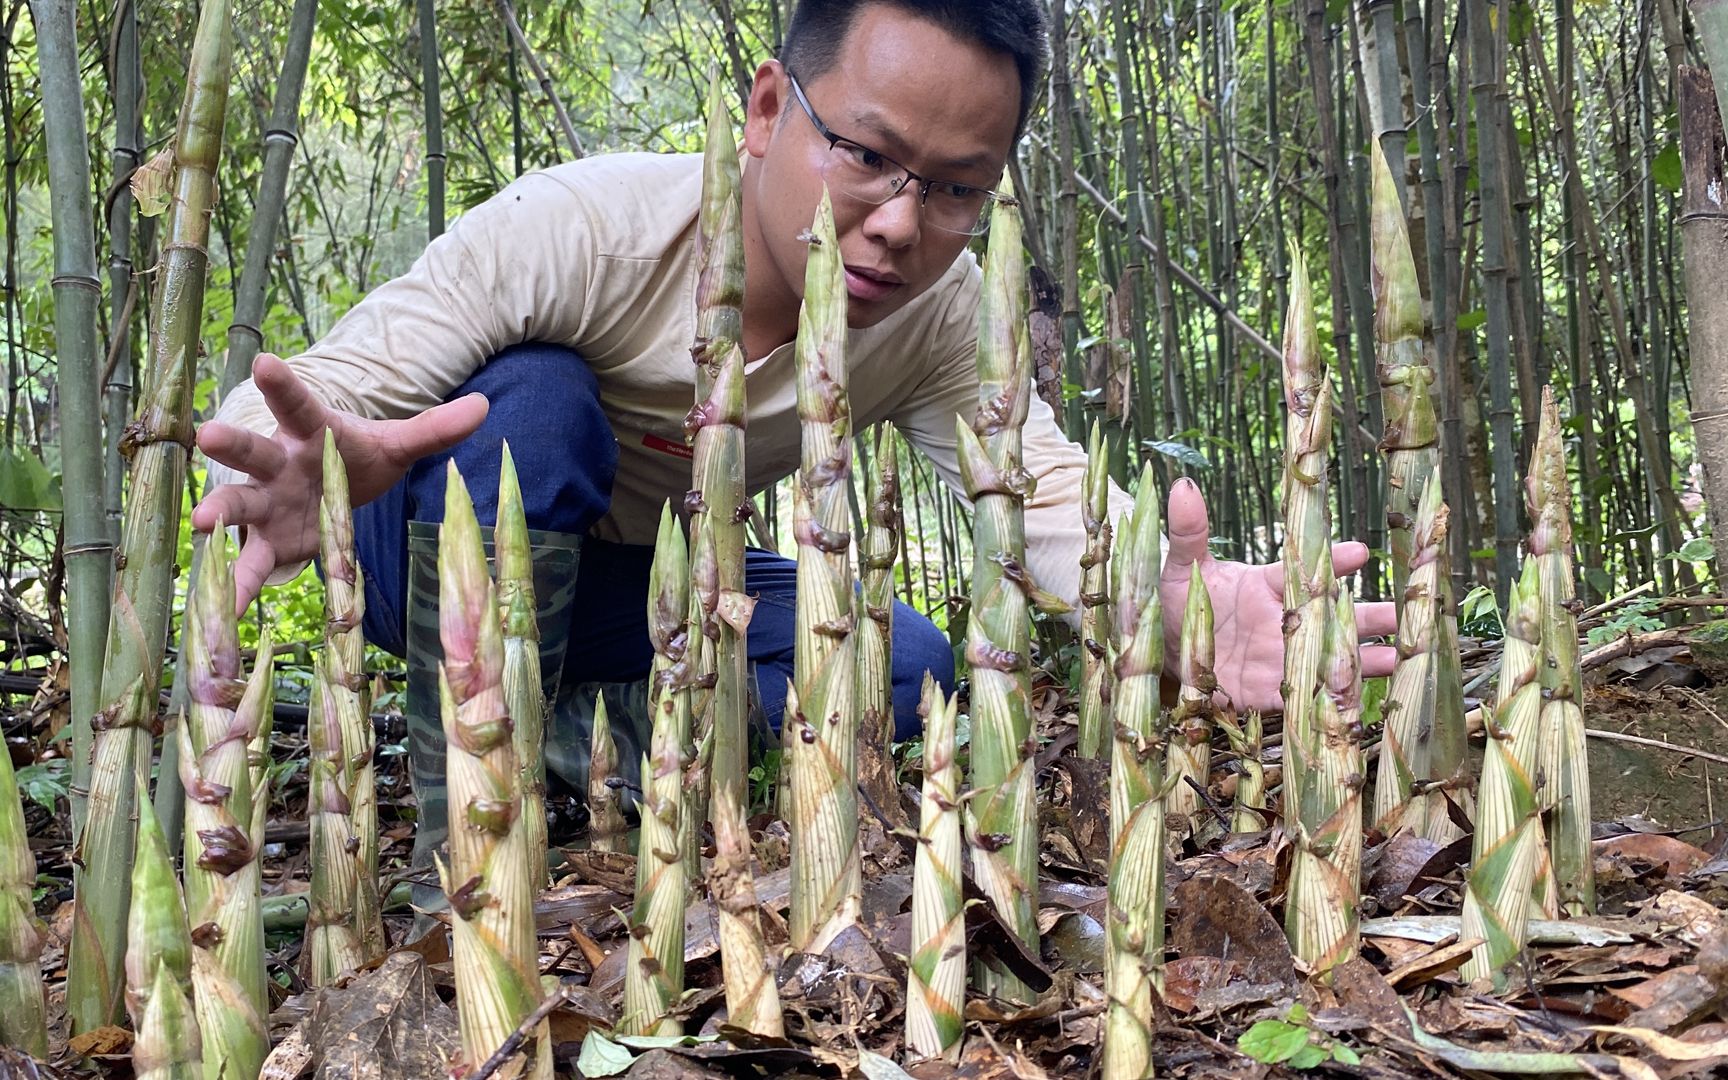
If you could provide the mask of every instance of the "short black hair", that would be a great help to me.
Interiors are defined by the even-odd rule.
[[[1015,137],[1022,133],[1036,96],[1048,53],[1047,15],[1038,0],[798,0],[780,52],[780,61],[802,80],[812,81],[828,71],[836,61],[843,42],[858,14],[872,4],[883,4],[923,18],[959,38],[1011,57],[1020,78],[1020,98]]]

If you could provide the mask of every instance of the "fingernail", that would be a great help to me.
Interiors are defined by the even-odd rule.
[[[1193,479],[1184,475],[1178,479],[1177,486],[1183,486],[1197,489],[1197,485]]]

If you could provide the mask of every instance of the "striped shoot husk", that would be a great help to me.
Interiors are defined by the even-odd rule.
[[[183,836],[186,905],[194,946],[191,969],[197,1022],[203,1033],[207,1076],[212,1080],[255,1080],[269,1051],[267,990],[258,849],[252,837],[255,814],[249,750],[256,713],[238,711],[249,689],[242,672],[234,605],[235,588],[226,533],[220,521],[204,551],[183,622],[189,712],[176,727],[180,741],[179,767],[186,797]]]
[[[668,1015],[684,993],[684,921],[690,877],[680,846],[680,822],[684,813],[683,750],[690,724],[690,670],[687,652],[691,632],[688,545],[669,504],[663,510],[651,572],[648,600],[649,635],[654,649],[651,694],[653,722],[649,751],[641,761],[642,790],[635,900],[630,914],[622,1016],[617,1029],[624,1034],[681,1035],[681,1022]]]
[[[715,830],[715,855],[707,876],[708,891],[718,913],[717,936],[720,947],[728,1024],[770,1039],[784,1037],[784,1024],[777,984],[778,962],[766,944],[751,865],[752,847],[739,788],[731,783],[715,788],[710,808]]]
[[[148,794],[141,780],[134,786],[138,806],[142,807],[136,830],[136,857],[132,869],[125,959],[126,1005],[133,1022],[132,1068],[139,1080],[200,1080],[205,1075],[201,1034],[191,999],[193,952],[184,902],[156,815],[149,811]]]
[[[944,696],[934,679],[926,674],[920,710],[924,720],[924,770],[917,851],[914,864],[912,923],[906,1013],[906,1045],[909,1056],[958,1064],[963,1036],[966,962],[960,774],[955,754],[956,699]]]
[[[1150,464],[1142,472],[1132,514],[1120,518],[1112,567],[1114,615],[1111,652],[1114,678],[1110,788],[1111,855],[1108,873],[1105,979],[1106,1000],[1102,1075],[1109,1080],[1135,1080],[1151,1076],[1152,999],[1161,979],[1164,930],[1166,817],[1164,799],[1170,788],[1165,776],[1167,729],[1161,712],[1159,682],[1163,670],[1164,632],[1159,583],[1162,562],[1158,495]]]
[[[1109,456],[1099,423],[1094,421],[1090,435],[1081,506],[1083,525],[1087,539],[1081,562],[1082,574],[1080,600],[1081,683],[1078,710],[1078,753],[1084,758],[1102,758],[1106,749],[1112,683],[1108,655],[1111,613],[1109,591],[1109,578],[1112,528],[1109,522]]]
[[[1447,547],[1422,534],[1422,509],[1428,484],[1440,485],[1438,422],[1433,392],[1432,340],[1428,332],[1402,205],[1384,154],[1373,152],[1371,232],[1377,373],[1384,403],[1385,431],[1380,446],[1386,456],[1388,525],[1394,591],[1399,615],[1398,666],[1382,707],[1388,741],[1397,753],[1383,756],[1382,781],[1376,788],[1375,820],[1388,835],[1404,827],[1443,845],[1462,835],[1448,812],[1448,789],[1454,800],[1464,801],[1465,725]]]
[[[373,739],[363,666],[364,644],[360,629],[365,593],[354,549],[353,520],[348,498],[346,469],[330,432],[325,435],[320,511],[320,551],[325,589],[325,646],[318,659],[308,727],[311,890],[307,934],[310,979],[315,986],[327,985],[383,954],[384,943],[376,880],[377,816],[373,761]]]
[[[1285,765],[1283,814],[1288,827],[1305,818],[1299,801],[1304,787],[1300,773],[1307,760],[1291,748],[1310,745],[1314,738],[1313,710],[1321,688],[1321,667],[1332,603],[1333,577],[1327,469],[1332,437],[1332,392],[1318,339],[1307,266],[1298,247],[1291,245],[1291,278],[1283,350],[1284,396],[1287,410],[1286,453],[1282,498],[1284,593],[1284,727]]]
[[[541,999],[533,905],[538,877],[523,816],[519,768],[503,682],[504,654],[497,593],[489,574],[478,521],[464,481],[452,460],[447,467],[444,514],[438,544],[439,622],[444,659],[439,669],[441,714],[446,744],[450,817],[449,862],[439,861],[439,873],[451,909],[452,954],[463,1055],[472,1068],[487,1059],[529,1016]],[[542,1023],[525,1042],[523,1051],[506,1064],[507,1075],[550,1079],[554,1070],[547,1026]]]
[[[130,460],[129,494],[121,533],[98,711],[88,719],[94,733],[86,817],[74,851],[74,912],[68,958],[67,1007],[73,1032],[85,1032],[119,1020],[135,835],[136,790],[148,778],[160,680],[176,574],[176,549],[188,456],[193,438],[192,389],[199,352],[209,230],[231,70],[232,42],[229,0],[207,0],[200,13],[175,140],[171,209],[155,274],[157,292],[138,415],[126,430],[120,452]]]
[[[712,573],[699,575],[696,584],[701,601],[700,630],[712,655],[710,666],[714,681],[707,711],[698,713],[699,727],[712,732],[712,751],[708,769],[712,791],[729,784],[746,791],[749,668],[744,644],[755,601],[744,591],[745,524],[750,508],[745,487],[746,393],[742,344],[742,308],[745,274],[739,161],[726,99],[727,82],[717,68],[710,73],[707,134],[698,229],[700,245],[695,339],[691,352],[696,365],[696,402],[685,422],[693,453],[694,489],[686,496],[685,508],[692,516],[692,536],[697,535],[696,520],[706,520],[712,547]]]
[[[531,549],[518,475],[508,442],[503,443],[494,543],[498,597],[502,612],[504,660],[503,681],[506,703],[513,727],[522,802],[522,822],[525,829],[536,889],[548,884],[547,864],[546,771],[544,752],[545,712]]]
[[[855,682],[857,612],[852,568],[849,501],[853,428],[847,389],[846,342],[847,294],[830,199],[825,190],[808,241],[806,285],[796,342],[797,401],[802,433],[801,468],[794,482],[794,533],[798,544],[795,676],[782,724],[791,726],[791,944],[798,951],[819,952],[843,929],[856,923],[861,910],[861,882],[858,844],[857,749],[859,713]]]
[[[895,430],[886,420],[877,426],[877,469],[867,499],[867,529],[860,561],[862,619],[859,623],[857,653],[857,696],[861,713],[861,740],[871,745],[871,764],[888,773],[860,777],[879,804],[894,793],[890,755],[895,727],[892,693],[892,640],[894,604],[894,569],[899,549],[901,522],[898,465]],[[894,805],[878,806],[886,813],[893,813]]]
[[[237,723],[251,733],[247,749],[248,772],[252,798],[252,816],[248,835],[255,850],[263,849],[270,797],[271,738],[273,731],[275,697],[273,635],[268,626],[260,631],[255,663],[242,698],[236,709]]]
[[[37,879],[36,861],[29,846],[22,807],[9,751],[0,747],[0,1046],[10,1046],[42,1061],[48,1058],[45,997],[40,963],[46,928],[35,913],[33,895]]]
[[[1217,687],[1214,664],[1215,654],[1213,608],[1197,562],[1191,565],[1189,586],[1181,624],[1178,675],[1180,683],[1178,703],[1170,717],[1168,727],[1167,773],[1171,787],[1165,808],[1168,814],[1184,816],[1191,832],[1203,824],[1196,817],[1207,810],[1200,796],[1210,778],[1212,730],[1218,714],[1212,699]]]
[[[708,820],[709,768],[714,742],[715,641],[704,633],[704,595],[714,595],[711,587],[718,579],[710,516],[698,513],[690,518],[690,583],[692,591],[687,604],[690,627],[685,661],[690,689],[688,695],[691,721],[683,737],[682,760],[683,808],[679,826],[679,846],[689,871],[688,882],[694,892],[700,872],[704,822]]]
[[[588,781],[588,806],[590,814],[590,846],[594,851],[613,852],[625,850],[627,827],[621,808],[619,791],[614,785],[621,764],[603,693],[596,696],[592,727]]]
[[[1030,403],[1032,358],[1026,312],[1028,294],[1020,210],[1010,187],[993,212],[979,312],[977,367],[980,382],[978,410],[969,424],[963,417],[957,423],[957,457],[962,480],[974,504],[974,555],[965,657],[971,672],[972,873],[1002,922],[1030,948],[1037,950],[1038,843],[1033,726],[1030,702],[1030,582],[1025,559],[1024,504],[1035,484],[1022,462],[1022,432]],[[976,973],[979,988],[992,996],[1029,1001],[1032,993],[1017,977],[981,962]]]
[[[1549,856],[1540,813],[1537,786],[1545,706],[1541,681],[1543,620],[1539,558],[1526,558],[1521,579],[1513,584],[1508,600],[1498,692],[1493,706],[1483,710],[1487,736],[1470,872],[1466,882],[1461,928],[1463,937],[1482,939],[1462,971],[1466,980],[1489,978],[1501,989],[1507,984],[1507,969],[1527,943],[1529,919],[1542,916],[1541,896],[1549,890]]]
[[[1266,829],[1270,822],[1270,814],[1266,804],[1265,771],[1262,759],[1263,720],[1259,711],[1250,711],[1239,721],[1228,713],[1218,716],[1218,725],[1225,733],[1232,751],[1237,757],[1238,769],[1231,828],[1233,833],[1250,833]]]
[[[1596,906],[1594,868],[1591,844],[1591,793],[1581,695],[1582,683],[1575,609],[1576,596],[1572,544],[1571,500],[1558,410],[1551,387],[1544,387],[1538,435],[1526,484],[1527,506],[1534,524],[1529,541],[1529,554],[1539,567],[1542,632],[1541,680],[1544,700],[1539,775],[1544,778],[1548,836],[1560,909],[1573,916],[1594,914]]]
[[[1302,790],[1295,794],[1302,816],[1286,825],[1292,837],[1294,856],[1286,902],[1286,927],[1295,955],[1324,980],[1336,966],[1359,952],[1359,902],[1363,838],[1362,793],[1365,783],[1360,720],[1362,689],[1354,602],[1348,589],[1341,589],[1329,626],[1322,667],[1323,685],[1316,695],[1311,713],[1312,737],[1301,745],[1286,744]]]

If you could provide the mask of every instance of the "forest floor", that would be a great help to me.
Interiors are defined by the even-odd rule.
[[[1504,991],[1465,983],[1458,974],[1473,942],[1459,940],[1459,909],[1469,838],[1448,845],[1370,834],[1363,865],[1363,952],[1319,986],[1290,954],[1280,920],[1290,847],[1281,828],[1228,836],[1210,821],[1175,822],[1168,881],[1168,949],[1155,1050],[1160,1076],[1283,1076],[1302,1071],[1373,1077],[1548,1073],[1651,1078],[1723,1074],[1728,1060],[1728,831],[1717,818],[1728,791],[1728,677],[1676,640],[1658,641],[1592,671],[1586,703],[1594,794],[1599,915],[1537,926],[1520,973]],[[570,801],[553,799],[553,839],[565,859],[538,905],[543,973],[559,977],[550,1019],[561,1074],[708,1077],[778,1075],[900,1077],[913,842],[897,828],[916,818],[916,789],[902,783],[899,806],[866,806],[864,921],[821,955],[791,955],[780,971],[789,1038],[782,1044],[753,1039],[725,1026],[717,944],[710,905],[695,901],[687,916],[685,1039],[610,1039],[620,1002],[634,857],[586,851]],[[1041,956],[1027,955],[981,904],[968,909],[968,950],[1014,971],[1040,994],[1029,1007],[972,998],[961,1077],[1088,1076],[1094,1069],[1102,1028],[1107,784],[1105,766],[1072,756],[1072,707],[1063,689],[1040,685]],[[420,1080],[449,1074],[459,1055],[447,937],[404,908],[387,919],[396,950],[340,989],[308,990],[295,971],[304,909],[290,900],[307,886],[303,770],[291,773],[267,836],[265,886],[280,998],[270,1021],[277,1046],[264,1075]],[[39,909],[54,931],[42,961],[57,1015],[71,905],[65,816],[30,804],[27,815],[44,885]],[[54,1066],[35,1067],[0,1051],[0,1076],[129,1075],[127,1033],[106,1028],[75,1040]],[[387,885],[404,881],[413,828],[404,754],[380,757],[380,797]],[[759,863],[756,885],[772,941],[785,942],[787,836],[783,824],[762,813],[751,819]],[[54,731],[61,700],[50,687],[3,721],[9,734]],[[279,761],[304,760],[304,736],[287,723],[276,732]],[[1214,789],[1227,785],[1230,761],[1214,758]],[[909,1069],[914,1077],[954,1075],[929,1063]],[[456,1075],[483,1080],[486,1071],[457,1063]]]

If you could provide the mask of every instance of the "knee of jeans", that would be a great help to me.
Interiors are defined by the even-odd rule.
[[[905,604],[897,602],[895,606],[893,640],[893,669],[896,740],[901,742],[921,734],[922,721],[917,712],[926,671],[934,677],[943,693],[952,693],[955,679],[954,653],[946,633],[925,617]]]
[[[507,442],[514,461],[529,529],[583,534],[608,511],[618,460],[618,446],[600,401],[598,381],[586,362],[571,348],[543,343],[526,343],[508,347],[486,362],[450,395],[450,399],[477,392],[488,398],[489,411],[479,430],[451,450],[427,457],[416,464],[408,477],[418,519],[441,519],[445,463],[453,459],[461,471],[482,523],[495,521],[501,448]]]

